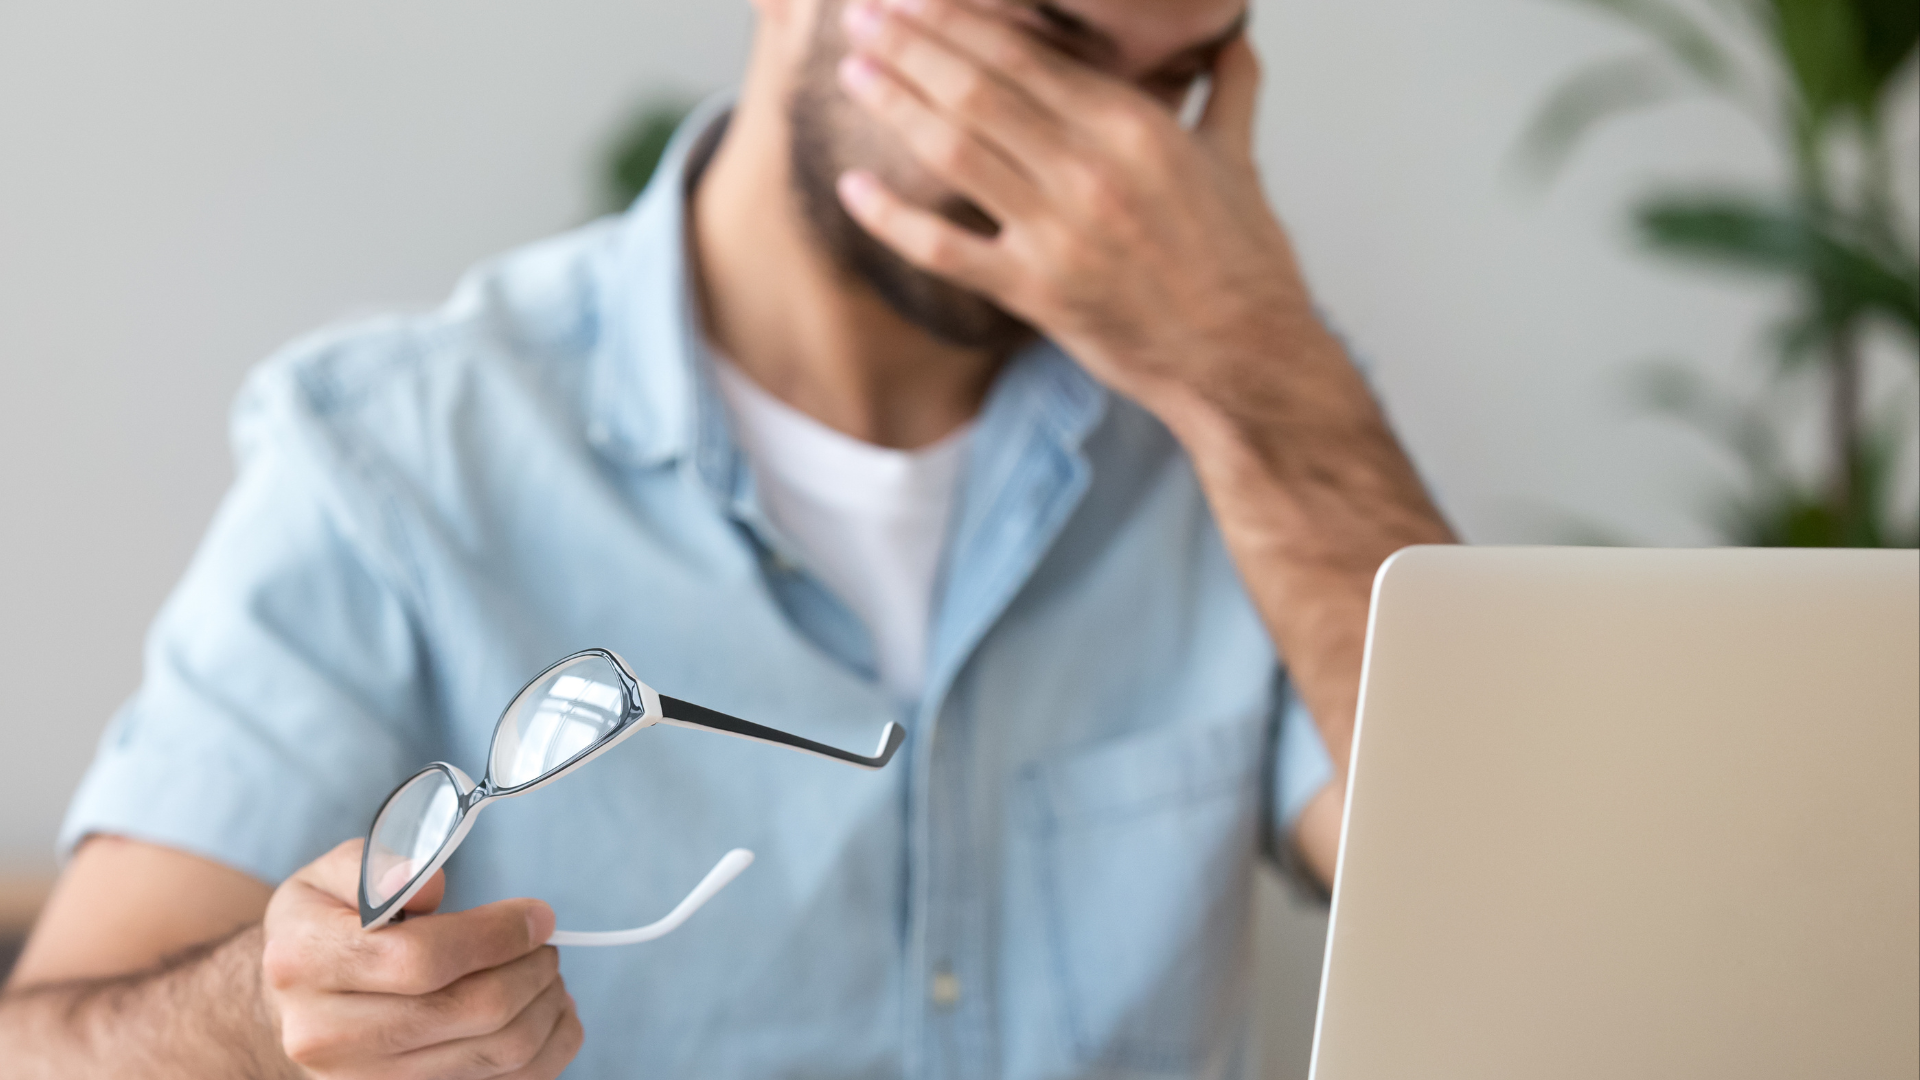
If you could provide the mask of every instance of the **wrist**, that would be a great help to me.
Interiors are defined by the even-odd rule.
[[[1178,385],[1164,393],[1153,409],[1186,446],[1236,445],[1244,448],[1299,429],[1303,420],[1322,422],[1374,410],[1370,390],[1349,361],[1344,347],[1303,300],[1293,303],[1275,303],[1267,310],[1236,319],[1232,334],[1198,334],[1177,369]]]
[[[1367,577],[1388,554],[1410,544],[1453,542],[1453,537],[1367,385],[1332,334],[1302,334],[1291,349],[1238,364],[1244,374],[1211,393],[1194,386],[1166,395],[1156,413],[1186,450],[1219,523],[1229,535],[1286,562],[1305,562],[1326,570],[1350,563]]]
[[[255,924],[239,932],[227,945],[235,985],[243,988],[243,1000],[251,1004],[251,1017],[245,1028],[250,1032],[254,1075],[281,1080],[310,1080],[311,1074],[288,1058],[284,1050],[281,1016],[276,994],[266,978],[264,967],[266,933],[264,924]]]

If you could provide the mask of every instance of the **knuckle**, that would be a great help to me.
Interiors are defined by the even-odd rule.
[[[995,33],[985,43],[983,51],[990,62],[1010,74],[1019,75],[1031,70],[1034,61],[1022,40],[1010,33]]]
[[[443,1006],[429,1000],[419,1007],[394,1010],[376,1025],[367,1028],[365,1041],[380,1053],[392,1055],[401,1055],[413,1049],[443,1041],[450,1028],[448,1010]]]
[[[413,937],[400,934],[382,934],[371,946],[371,965],[378,974],[378,980],[391,992],[413,995],[424,994],[439,988],[439,983],[434,977],[434,962],[429,950]]]
[[[1121,185],[1107,168],[1083,164],[1071,174],[1070,179],[1075,202],[1096,219],[1109,220],[1118,216],[1124,205]]]
[[[972,161],[971,149],[965,136],[952,131],[931,138],[926,149],[927,164],[936,170],[949,175],[964,172]]]
[[[562,1067],[574,1057],[584,1045],[584,1027],[575,1010],[569,1009],[561,1019],[552,1036],[552,1040],[556,1045],[558,1064]]]
[[[516,1069],[526,1065],[538,1055],[551,1033],[551,1025],[520,1024],[502,1033],[502,1053]]]
[[[495,978],[482,978],[475,981],[463,996],[459,1009],[464,1018],[476,1028],[485,1031],[498,1031],[510,1023],[518,1013],[514,997],[502,979]]]
[[[1011,77],[1016,84],[1025,84],[1043,73],[1044,66],[1024,39],[1011,33],[996,33],[983,44],[981,52],[988,64]]]
[[[1076,283],[1093,280],[1096,268],[1087,245],[1069,230],[1061,229],[1045,240],[1047,273],[1035,275],[1033,286],[1036,301],[1051,310],[1061,309],[1073,303]]]
[[[299,1065],[307,1066],[321,1063],[335,1047],[337,1039],[333,1034],[299,1016],[282,1016],[281,1050],[288,1059]]]
[[[483,1076],[491,1077],[517,1067],[517,1063],[507,1060],[494,1039],[484,1043],[466,1048],[461,1055],[463,1062],[462,1075]]]
[[[934,231],[925,234],[917,246],[919,259],[924,265],[937,269],[949,268],[957,264],[959,253],[958,244],[951,235],[943,231]]]
[[[1138,158],[1150,154],[1155,148],[1159,133],[1153,117],[1142,114],[1138,109],[1118,107],[1111,111],[1104,122],[1119,149],[1130,157]]]
[[[909,39],[894,18],[883,18],[873,25],[868,47],[885,55],[896,56],[902,53],[909,44]]]
[[[303,980],[310,965],[305,950],[297,943],[284,938],[271,938],[265,944],[262,951],[261,964],[262,975],[268,986],[275,990],[287,990],[299,985]]]
[[[993,96],[990,78],[977,68],[968,68],[964,73],[957,77],[951,92],[951,103],[958,109],[970,112],[983,112]]]
[[[542,1035],[525,1024],[479,1041],[467,1052],[475,1073],[490,1076],[516,1070],[530,1062],[540,1049]]]
[[[943,3],[920,4],[920,9],[914,13],[914,18],[923,25],[943,35],[950,36],[956,31],[962,29],[962,20],[959,12],[951,5]]]

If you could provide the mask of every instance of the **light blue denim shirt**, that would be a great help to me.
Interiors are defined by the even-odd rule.
[[[1044,344],[1024,351],[998,376],[976,427],[937,596],[924,699],[903,707],[875,681],[868,633],[766,524],[712,384],[687,268],[683,192],[724,126],[711,106],[685,126],[651,187],[631,211],[478,268],[440,311],[328,331],[295,343],[252,375],[234,412],[238,479],[148,639],[144,684],[114,720],[66,818],[61,848],[100,830],[193,850],[272,882],[363,830],[386,792],[425,762],[441,758],[479,775],[496,715],[522,682],[560,656],[591,645],[613,648],[659,691],[839,745],[867,747],[886,720],[906,723],[910,739],[890,767],[875,773],[703,732],[654,727],[555,786],[492,809],[449,865],[450,908],[523,894],[550,900],[564,929],[618,929],[659,918],[729,846],[751,847],[759,861],[679,932],[645,946],[564,950],[563,968],[588,1034],[569,1076],[1007,1078],[1239,1076],[1247,1068],[1250,874],[1330,768],[1229,561],[1188,461],[1163,427]]]

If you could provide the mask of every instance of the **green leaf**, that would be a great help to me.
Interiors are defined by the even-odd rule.
[[[1710,86],[1725,88],[1732,85],[1736,68],[1714,37],[1680,7],[1665,0],[1577,0],[1604,11],[1636,27],[1659,43],[1680,66]]]
[[[673,134],[690,108],[678,99],[661,99],[644,102],[611,143],[606,156],[606,171],[603,177],[605,208],[609,211],[625,210],[646,187]]]
[[[1639,207],[1638,220],[1644,237],[1655,246],[1771,271],[1798,272],[1812,264],[1816,239],[1799,215],[1782,211],[1736,196],[1680,196],[1653,198]]]
[[[1771,0],[1773,41],[1792,76],[1805,110],[1816,128],[1821,127],[1841,108],[1871,103],[1861,53],[1861,32],[1852,5],[1846,0]]]
[[[1776,356],[1783,368],[1794,368],[1821,357],[1819,350],[1828,335],[1827,321],[1817,305],[1810,305],[1794,312],[1773,327],[1770,334]]]
[[[1885,93],[1894,77],[1905,65],[1920,41],[1920,4],[1912,0],[1849,0],[1859,37],[1859,53],[1863,68],[1863,90],[1876,103]]]
[[[1592,128],[1608,118],[1669,100],[1681,90],[1668,65],[1651,56],[1632,56],[1603,61],[1579,71],[1558,86],[1518,141],[1517,150],[1520,160],[1534,174],[1545,179],[1558,172],[1582,137]]]
[[[1733,195],[1658,197],[1641,204],[1637,216],[1641,236],[1654,248],[1774,275],[1801,278],[1816,301],[1818,317],[1827,328],[1837,328],[1865,314],[1881,314],[1920,335],[1920,267],[1893,265],[1867,247],[1821,225],[1797,207],[1784,208]]]

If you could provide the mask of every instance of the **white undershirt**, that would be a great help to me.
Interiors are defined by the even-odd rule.
[[[776,528],[797,546],[809,569],[860,617],[872,636],[880,682],[898,700],[916,700],[922,692],[935,580],[965,460],[971,423],[923,449],[903,451],[870,444],[836,431],[773,396],[730,362],[716,358],[717,383],[754,476],[762,508]]]

